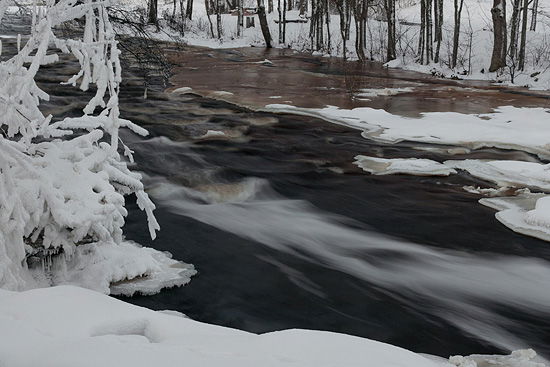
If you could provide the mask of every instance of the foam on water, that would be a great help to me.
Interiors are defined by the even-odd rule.
[[[550,282],[550,263],[539,259],[508,256],[496,256],[485,258],[463,252],[435,250],[429,247],[394,239],[363,229],[357,229],[358,225],[349,219],[324,212],[304,201],[287,199],[274,192],[266,180],[251,178],[239,183],[242,192],[223,201],[217,196],[173,184],[161,178],[148,178],[152,196],[175,213],[187,216],[242,237],[251,239],[277,250],[292,254],[346,273],[385,289],[415,308],[419,307],[447,320],[463,330],[500,347],[512,350],[528,347],[508,330],[514,330],[512,321],[490,310],[489,305],[503,305],[536,314],[550,314],[550,294],[542,291]],[[426,301],[421,305],[417,304],[419,299]]]

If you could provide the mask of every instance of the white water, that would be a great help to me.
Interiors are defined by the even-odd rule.
[[[252,178],[240,183],[238,193],[223,196],[223,201],[215,185],[210,186],[210,192],[201,192],[173,184],[161,179],[149,179],[153,197],[175,213],[187,216],[242,237],[248,238],[277,250],[287,252],[349,274],[388,290],[402,301],[418,309],[418,300],[424,300],[421,308],[449,321],[461,329],[493,344],[510,350],[529,347],[508,331],[515,329],[511,321],[486,308],[491,304],[498,304],[544,315],[550,314],[550,294],[544,291],[550,282],[550,263],[539,259],[508,256],[494,256],[483,258],[462,252],[438,250],[416,244],[390,238],[357,227],[351,220],[326,213],[304,201],[286,199],[274,192],[266,181]]]

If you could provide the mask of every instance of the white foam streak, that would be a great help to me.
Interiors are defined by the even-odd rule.
[[[457,251],[445,251],[386,237],[369,231],[352,228],[348,219],[325,213],[306,202],[282,198],[272,191],[264,180],[250,179],[244,184],[246,195],[238,195],[238,201],[215,202],[206,194],[174,185],[165,181],[157,181],[151,194],[176,213],[190,217],[236,235],[256,241],[277,250],[295,254],[351,275],[384,288],[414,305],[414,300],[425,299],[428,303],[422,309],[433,307],[433,313],[454,323],[465,331],[503,347],[511,349],[526,347],[521,342],[503,329],[510,329],[505,321],[483,307],[494,303],[546,314],[550,313],[550,293],[542,291],[550,282],[550,264],[543,260],[510,256],[493,256],[484,258]]]

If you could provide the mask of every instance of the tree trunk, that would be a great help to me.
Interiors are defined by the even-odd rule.
[[[221,2],[220,0],[216,0],[216,23],[218,39],[221,39],[222,37],[222,33],[221,14]]]
[[[459,44],[460,31],[461,19],[461,14],[464,2],[464,0],[454,0],[454,18],[453,41],[453,46],[451,62],[451,67],[456,69],[457,63],[458,52]]]
[[[520,19],[521,7],[521,0],[513,0],[512,5],[513,6],[511,19],[510,22],[510,42],[509,57],[513,60],[515,60],[517,53],[517,49],[519,30]]]
[[[493,0],[493,6],[491,10],[493,24],[494,42],[492,56],[489,71],[494,72],[503,67],[506,66],[506,48],[507,40],[506,23],[505,0]]]
[[[440,50],[442,39],[443,13],[443,0],[434,0],[434,9],[435,31],[434,29],[435,35],[436,49],[434,57],[434,62],[439,63],[439,58]]]
[[[346,43],[347,38],[346,37],[346,16],[345,11],[346,13],[345,7],[346,3],[344,2],[347,0],[337,0],[339,1],[335,1],[336,8],[338,12],[340,20],[340,32],[343,45],[343,57],[345,60],[347,56],[346,52],[347,48]]]
[[[532,12],[530,29],[531,31],[535,31],[536,29],[537,21],[537,17],[539,0],[533,0]]]
[[[330,19],[329,4],[329,0],[324,0],[324,5],[322,9],[322,12],[321,17],[323,13],[325,16],[325,20],[327,32],[327,50],[330,55],[331,53],[331,44],[330,23]],[[321,34],[322,32],[322,25],[321,27]]]
[[[395,36],[396,32],[395,27],[395,0],[384,0],[384,4],[386,16],[387,24],[387,54],[386,61],[390,61],[396,59],[396,41]]]
[[[267,20],[265,9],[264,0],[257,0],[257,4],[258,10],[257,9],[260,24],[263,36],[266,44],[266,48],[270,48],[272,47],[271,42],[271,37]]]
[[[187,0],[186,10],[185,17],[190,20],[192,19],[193,7],[193,0]]]
[[[299,9],[301,17],[307,13],[307,9],[308,1],[306,0],[300,0],[299,5]]]
[[[158,0],[149,0],[148,15],[148,24],[157,24],[158,18],[157,10],[158,6]]]
[[[210,17],[211,13],[210,0],[205,0],[205,7],[210,30],[212,39],[213,38],[215,38],[215,36],[212,21]]]
[[[278,43],[281,44],[282,44],[282,32],[283,20],[282,15],[281,0],[277,0],[277,4],[278,20]]]
[[[365,32],[367,12],[368,8],[366,2],[368,0],[357,0],[357,1],[353,8],[353,14],[355,19],[356,31],[356,40],[355,44],[356,52],[358,58],[361,62],[365,62],[366,58],[364,49],[365,45]]]
[[[528,6],[529,2],[528,0],[524,0],[522,14],[522,26],[520,46],[519,50],[518,63],[518,70],[522,71],[524,70],[525,62],[526,42],[527,32],[528,10]]]
[[[244,24],[243,9],[243,0],[237,0],[237,10],[238,14],[237,19],[237,35],[238,37],[242,36],[242,32]]]
[[[432,17],[432,0],[426,0],[426,57],[426,64],[429,64],[433,59],[433,37],[432,32],[433,28]]]
[[[287,4],[287,0],[283,0],[283,20],[282,39],[282,44],[285,44],[286,42],[286,20]]]
[[[419,33],[418,55],[420,64],[424,64],[425,46],[426,24],[425,13],[426,15],[426,0],[421,0],[421,5],[420,10],[421,14],[420,35]]]

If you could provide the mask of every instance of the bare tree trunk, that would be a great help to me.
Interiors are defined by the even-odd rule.
[[[324,45],[323,28],[324,16],[326,12],[328,0],[312,0],[311,5],[311,14],[310,35],[312,46],[312,51],[317,50],[323,49]],[[326,19],[327,29],[331,29],[329,27],[330,21],[328,17]],[[329,44],[328,48],[330,53],[330,33],[328,33],[329,39]]]
[[[426,29],[426,64],[429,64],[433,59],[433,37],[432,32],[433,28],[432,17],[432,0],[426,0]]]
[[[522,27],[520,44],[518,60],[518,70],[523,71],[525,64],[525,59],[527,31],[528,12],[528,8],[529,0],[524,0],[523,4],[522,15]]]
[[[158,0],[149,0],[148,13],[148,24],[153,24],[157,25],[158,19],[157,8],[158,10]]]
[[[464,0],[454,0],[454,18],[453,41],[453,46],[451,62],[451,67],[456,69],[457,63],[458,52],[459,44],[460,31],[461,19],[461,14],[464,2]]]
[[[192,19],[193,7],[193,0],[187,0],[186,10],[185,17],[190,20]]]
[[[443,14],[443,0],[434,0],[434,10],[435,30],[435,35],[436,49],[434,57],[434,62],[438,63],[439,61],[440,50],[442,39]]]
[[[277,0],[277,4],[278,20],[278,43],[281,44],[282,44],[283,41],[281,40],[283,39],[282,34],[282,30],[283,22],[281,4],[281,0]]]
[[[222,37],[222,33],[221,14],[221,0],[216,0],[216,23],[218,39],[221,39]]]
[[[329,4],[329,0],[324,0],[323,13],[324,11],[326,25],[327,33],[327,50],[330,55],[331,53],[331,44],[330,23],[330,19]],[[322,26],[321,28],[321,34],[322,32]]]
[[[491,10],[493,24],[494,42],[492,56],[489,71],[493,72],[507,65],[506,64],[507,38],[506,23],[505,0],[493,0],[493,6]]]
[[[243,0],[237,0],[237,5],[238,9],[237,10],[238,14],[237,19],[237,35],[238,37],[242,36],[242,32],[244,23],[243,10]]]
[[[266,15],[265,8],[264,0],[257,0],[257,4],[258,10],[257,9],[260,24],[263,36],[266,44],[266,48],[270,48],[272,47],[271,42],[271,36],[269,30],[269,28]]]
[[[539,0],[533,0],[532,11],[531,22],[530,29],[531,31],[535,31],[536,30],[537,20],[537,16],[538,10]]]
[[[419,38],[418,51],[417,51],[419,59],[420,64],[424,64],[425,46],[426,24],[426,17],[425,19],[426,11],[426,0],[421,0],[421,18],[420,31]]]
[[[307,9],[308,1],[306,0],[300,0],[299,5],[300,15],[302,16],[306,14],[307,13]]]
[[[210,30],[212,39],[213,38],[215,38],[215,36],[212,22],[211,17],[210,19],[211,13],[210,0],[205,0],[205,7]]]
[[[421,0],[421,28],[420,33],[418,50],[419,60],[421,64],[429,64],[433,58],[433,47],[432,32],[432,18],[431,14],[432,10],[432,0]]]
[[[282,44],[285,44],[286,42],[286,20],[287,4],[287,0],[283,0],[283,17],[282,22],[283,20],[282,37]]]
[[[356,1],[353,7],[353,13],[355,21],[356,29],[356,36],[355,47],[358,58],[361,62],[365,62],[366,58],[364,49],[365,45],[365,32],[367,12],[368,8],[366,2],[368,0],[356,0]]]
[[[317,16],[317,7],[319,6],[318,1],[314,0],[311,0],[311,5],[310,26],[310,35],[311,49],[313,52],[316,48],[317,30],[317,24],[318,20],[316,14]]]
[[[396,59],[396,41],[395,34],[396,36],[395,11],[395,0],[384,0],[384,6],[386,15],[387,25],[387,54],[386,61],[390,61]]]
[[[346,12],[345,8],[346,4],[345,1],[347,0],[338,0],[334,2],[339,15],[340,21],[340,31],[343,47],[343,57],[345,60],[347,56],[346,51],[347,50],[346,43],[347,40],[346,35],[346,16],[345,12]]]
[[[518,40],[520,19],[521,9],[521,0],[512,0],[512,6],[513,6],[511,19],[510,22],[510,41],[509,56],[511,60],[515,60],[517,53]]]

